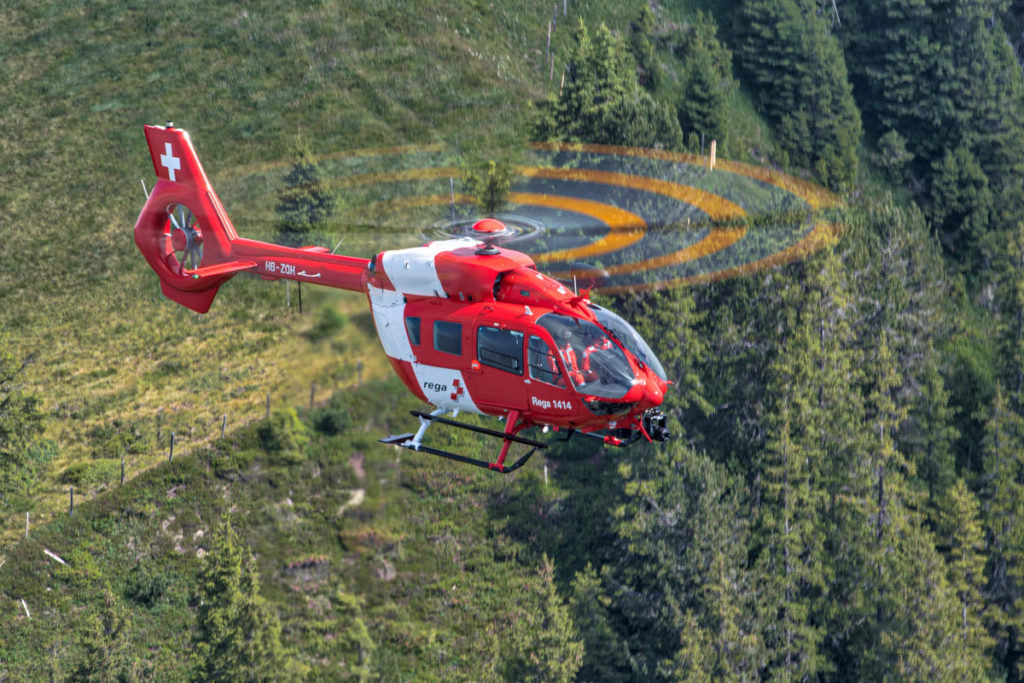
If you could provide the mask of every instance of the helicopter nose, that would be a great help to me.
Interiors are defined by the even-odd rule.
[[[644,394],[641,402],[644,409],[656,407],[663,403],[665,393],[667,389],[667,383],[648,368],[644,380]]]

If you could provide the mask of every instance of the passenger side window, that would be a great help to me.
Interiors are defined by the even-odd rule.
[[[539,337],[531,336],[528,347],[528,355],[529,375],[531,379],[535,379],[550,384],[561,386],[565,384],[555,355],[548,344]]]
[[[461,338],[462,326],[460,323],[456,323],[445,321],[435,321],[434,326],[434,346],[435,350],[455,355],[462,355],[462,336]]]
[[[478,343],[477,356],[482,364],[497,368],[520,375],[523,375],[523,333],[516,331],[499,329],[492,327],[479,327],[478,332]]]
[[[411,344],[415,346],[420,345],[420,317],[412,317],[410,316],[405,318],[405,324],[409,339]]]

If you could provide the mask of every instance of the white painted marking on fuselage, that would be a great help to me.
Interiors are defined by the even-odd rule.
[[[478,414],[483,414],[472,399],[466,386],[463,373],[457,370],[441,367],[425,365],[420,363],[413,363],[412,367],[416,376],[418,383],[429,403],[440,408],[455,409],[472,412]]]
[[[446,297],[435,266],[435,259],[438,254],[460,248],[473,247],[477,242],[469,238],[462,238],[451,240],[437,241],[425,246],[406,249],[387,251],[382,254],[381,262],[388,277],[398,291],[413,295]]]
[[[368,284],[367,290],[375,323],[381,343],[386,355],[397,360],[413,362],[414,358],[412,350],[405,327],[404,318],[405,301],[403,296],[399,291],[380,289]]]

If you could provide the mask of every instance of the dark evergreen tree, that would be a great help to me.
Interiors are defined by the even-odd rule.
[[[782,281],[782,303],[776,338],[780,353],[768,367],[764,425],[767,443],[757,455],[754,486],[758,502],[756,577],[766,596],[760,622],[769,651],[765,671],[783,681],[823,675],[837,667],[825,645],[842,642],[842,628],[830,618],[837,606],[823,598],[847,591],[843,574],[858,549],[844,528],[861,509],[848,495],[850,471],[860,450],[863,410],[850,315],[854,309],[837,252],[829,247],[792,271],[793,277]]]
[[[684,64],[681,92],[677,107],[681,129],[686,134],[694,132],[708,140],[717,140],[722,150],[727,144],[727,134],[729,123],[728,101],[736,87],[732,74],[732,54],[717,38],[717,27],[710,16],[698,11],[696,18],[681,34],[676,53]]]
[[[746,566],[747,524],[740,490],[722,468],[674,441],[633,457],[619,468],[625,482],[623,503],[614,510],[618,538],[614,563],[607,565],[602,575],[617,616],[615,628],[626,649],[634,678],[646,680],[668,680],[684,675],[686,668],[699,659],[706,676],[733,679],[755,676],[763,654],[755,619],[754,594]],[[698,630],[691,630],[696,619]]]
[[[894,675],[902,679],[918,680],[948,673],[959,680],[975,677],[986,667],[982,653],[948,647],[962,632],[962,606],[946,579],[946,569],[935,549],[935,540],[924,526],[917,495],[907,481],[908,466],[893,437],[906,414],[895,397],[902,380],[889,350],[887,336],[883,334],[878,340],[874,365],[867,387],[867,433],[860,456],[855,462],[846,489],[855,505],[849,508],[846,523],[837,533],[845,534],[852,551],[836,569],[843,586],[841,600],[832,606],[837,625],[844,624],[849,640],[841,654],[841,667],[856,679],[875,680]]]
[[[983,465],[980,494],[988,548],[988,577],[984,595],[992,608],[990,629],[997,641],[996,655],[1013,679],[1021,678],[1021,659],[1024,649],[1021,637],[1024,614],[1021,595],[1024,588],[1024,419],[1010,405],[1001,386],[997,386],[992,406],[987,412],[984,437],[982,443]]]
[[[995,265],[996,285],[996,305],[998,316],[998,345],[1001,362],[999,371],[1003,384],[1008,389],[1013,407],[1019,413],[1024,412],[1024,222],[1020,222],[1014,229],[1004,233]]]
[[[628,48],[635,61],[637,68],[637,78],[640,85],[649,91],[656,91],[661,80],[661,72],[655,55],[654,40],[654,33],[656,26],[656,18],[649,5],[645,3],[641,6],[640,14],[631,22],[628,43]]]
[[[897,444],[927,488],[932,511],[937,497],[954,481],[954,448],[959,435],[954,422],[955,414],[944,375],[946,363],[938,347],[939,341],[950,338],[953,332],[947,315],[950,287],[938,242],[930,232],[922,213],[915,208],[902,209],[889,196],[854,208],[847,216],[849,228],[841,247],[848,274],[855,274],[850,285],[856,307],[852,328],[856,334],[855,344],[864,360],[865,374],[873,376],[878,338],[884,334],[903,377],[894,399],[908,412],[896,435]]]
[[[947,558],[947,577],[960,605],[960,623],[954,632],[957,657],[964,667],[976,666],[983,663],[993,650],[994,641],[984,628],[985,602],[982,595],[985,583],[985,538],[981,519],[979,502],[962,478],[958,478],[943,497],[938,516],[937,538],[940,539]],[[986,672],[982,669],[975,669],[974,676],[980,679]]]
[[[501,664],[501,673],[506,680],[525,681],[573,681],[582,664],[584,648],[573,623],[569,608],[563,602],[554,583],[554,566],[545,554],[538,575],[538,580],[534,590],[525,595],[526,603],[522,605],[510,627],[511,635],[508,650]]]
[[[259,576],[254,557],[244,548],[230,522],[226,521],[215,530],[210,551],[200,575],[197,590],[199,605],[197,612],[197,629],[194,639],[195,679],[201,680],[240,681],[263,680],[286,680],[299,677],[302,671],[284,649],[280,641],[281,625],[276,613],[260,594]]]
[[[801,680],[822,675],[832,667],[820,650],[823,632],[820,617],[827,581],[823,518],[827,508],[826,470],[828,415],[834,412],[820,372],[832,370],[822,354],[824,340],[815,309],[816,291],[791,286],[785,293],[791,304],[785,309],[783,346],[769,370],[765,446],[760,455],[757,477],[760,503],[756,523],[758,555],[755,568],[761,600],[763,635],[769,655],[766,668],[773,680]]]
[[[1022,166],[1024,159],[1024,80],[1003,28],[997,20],[1002,0],[896,0],[883,3],[858,3],[853,5],[842,33],[855,90],[870,129],[877,134],[893,130],[902,135],[916,162],[914,168],[934,206],[934,214],[950,248],[964,255],[964,263],[976,258],[977,244],[990,228],[1000,229],[1020,219],[1022,203]]]
[[[606,593],[601,578],[589,562],[585,569],[577,573],[573,580],[569,604],[572,618],[584,646],[583,662],[577,676],[578,680],[607,681],[611,682],[629,680],[630,671],[625,644],[616,634],[612,626],[611,600]]]
[[[533,136],[542,139],[678,149],[683,142],[674,108],[655,101],[650,93],[640,88],[636,78],[635,62],[622,43],[605,25],[600,25],[592,39],[581,19],[575,33],[575,44],[569,60],[566,82],[559,95],[540,103]]]
[[[511,186],[509,169],[493,160],[489,160],[486,172],[482,173],[471,167],[466,168],[464,181],[468,191],[475,199],[479,210],[485,215],[492,215],[501,209],[505,202]]]
[[[978,244],[988,231],[993,197],[990,192],[988,179],[967,146],[961,145],[954,151],[949,151],[934,165],[931,189],[931,218],[946,247],[968,265],[973,265],[972,259],[977,253]]]
[[[905,138],[898,131],[890,130],[878,139],[877,148],[877,163],[884,171],[890,181],[895,184],[903,184],[907,179],[910,165],[915,155],[908,150]]]
[[[855,105],[841,48],[811,0],[745,0],[736,14],[734,34],[735,52],[742,76],[752,89],[759,107],[778,128],[784,149],[793,163],[813,170],[821,182],[833,187],[848,186],[856,173],[856,151],[861,135],[860,115]]]
[[[323,230],[335,213],[337,202],[335,194],[328,188],[321,169],[308,147],[303,145],[297,152],[297,159],[284,180],[285,186],[278,195],[278,202],[275,210],[278,216],[278,240],[282,243],[291,246],[307,245],[318,230]]]

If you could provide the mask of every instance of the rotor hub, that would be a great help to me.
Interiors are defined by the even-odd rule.
[[[475,222],[472,226],[472,231],[476,234],[483,237],[491,237],[501,235],[509,231],[505,223],[495,218],[485,218]]]
[[[190,228],[174,229],[171,233],[171,244],[175,251],[186,251],[202,243],[202,238],[198,228]]]

